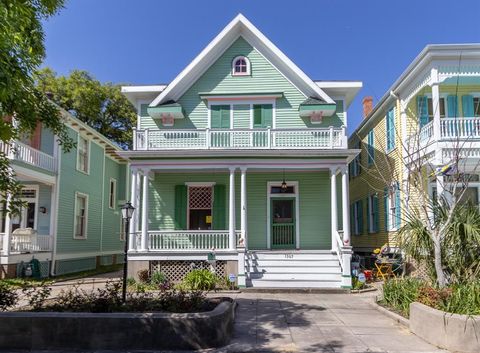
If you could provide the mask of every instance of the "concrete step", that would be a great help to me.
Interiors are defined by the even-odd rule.
[[[285,281],[273,280],[256,279],[252,279],[247,282],[247,284],[255,288],[341,288],[341,280],[321,281],[316,281],[294,280]]]
[[[276,260],[321,260],[319,259],[328,260],[332,260],[337,258],[337,254],[333,254],[329,251],[314,253],[302,253],[291,251],[293,252],[284,251],[286,252],[255,252],[247,253],[246,259]]]
[[[274,259],[246,259],[246,264],[250,264],[251,266],[268,267],[272,266],[291,267],[326,267],[339,266],[339,262],[338,259],[330,259],[302,260],[294,259],[296,260]]]
[[[270,280],[289,281],[293,280],[296,281],[300,280],[311,281],[341,281],[341,273],[283,273],[261,272],[250,272],[247,276],[252,279]]]
[[[264,271],[270,273],[282,273],[286,274],[295,273],[317,273],[319,274],[324,273],[336,273],[341,274],[341,270],[340,266],[298,266],[294,267],[280,266],[257,266],[250,264],[246,264],[245,269],[246,267],[246,272],[256,272],[260,273]]]

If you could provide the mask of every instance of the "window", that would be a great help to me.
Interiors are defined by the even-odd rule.
[[[253,104],[252,108],[253,110],[253,128],[265,128],[272,127],[273,121],[273,104]]]
[[[432,98],[428,98],[428,112],[429,120],[432,121],[433,119],[434,114],[433,103]],[[444,98],[440,98],[439,106],[440,110],[440,117],[443,118],[445,117],[445,100]]]
[[[371,166],[374,162],[374,135],[373,130],[370,130],[367,137],[367,148],[368,162],[368,166]]]
[[[190,230],[210,230],[212,225],[213,186],[190,186],[188,189],[188,222]]]
[[[367,224],[368,232],[370,233],[374,233],[378,232],[378,198],[377,194],[373,194],[368,196],[367,201]]]
[[[282,186],[272,186],[270,190],[270,193],[273,194],[295,194],[295,190],[294,186],[286,186],[288,187],[284,190],[280,187]]]
[[[387,112],[386,119],[386,128],[387,148],[387,152],[388,152],[395,148],[395,120],[394,109],[392,108]]]
[[[385,189],[384,200],[384,210],[385,214],[384,218],[385,230],[388,231],[394,231],[400,229],[401,217],[400,192],[399,184],[396,181],[389,189]]]
[[[111,178],[110,180],[109,189],[109,208],[111,209],[115,209],[116,199],[116,185],[117,183],[115,179]]]
[[[88,174],[89,170],[89,141],[83,137],[79,136],[79,137],[77,145],[77,170],[81,171]]]
[[[231,105],[219,105],[215,104],[210,106],[210,127],[213,129],[230,129],[231,111]]]
[[[362,202],[363,201],[359,200],[351,204],[350,214],[351,220],[350,225],[351,223],[351,231],[353,235],[359,235],[363,233],[363,211]]]
[[[480,97],[474,97],[473,100],[473,106],[474,110],[473,115],[475,117],[480,117]]]
[[[88,196],[84,194],[78,193],[77,192],[75,200],[75,215],[74,234],[74,238],[79,239],[85,239],[87,236],[87,230],[88,208]]]
[[[235,76],[245,76],[250,75],[250,64],[249,59],[243,56],[239,56],[234,59],[232,63],[232,75]]]

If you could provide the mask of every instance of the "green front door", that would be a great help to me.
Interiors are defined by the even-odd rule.
[[[296,222],[295,215],[295,198],[285,198],[271,198],[271,247],[274,249],[290,249],[295,248],[295,238],[296,240],[295,231],[296,227],[295,222]]]

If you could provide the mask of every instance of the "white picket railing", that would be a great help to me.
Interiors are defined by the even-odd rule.
[[[11,237],[11,247],[10,245],[11,252],[29,253],[34,252],[47,252],[52,250],[52,236],[48,235],[34,235],[30,236],[20,235],[16,235],[12,234]]]
[[[190,129],[178,130],[140,129],[134,131],[134,150],[164,150],[187,149],[225,149],[229,150],[254,149],[324,149],[347,148],[347,140],[345,128],[332,128],[282,129]]]
[[[457,139],[455,138],[464,139],[476,139],[480,138],[480,118],[444,118],[440,120],[440,129],[441,137],[447,139]]]
[[[8,144],[0,141],[0,152],[3,152],[8,158],[20,161],[52,172],[57,172],[57,167],[56,162],[54,157],[48,154],[27,145],[17,141]]]
[[[201,230],[197,231],[185,230],[177,230],[173,231],[148,231],[148,251],[180,251],[203,250],[209,251],[214,250],[229,250],[229,230]],[[139,248],[141,240],[141,233],[136,233],[136,247]],[[240,231],[236,231],[237,244],[240,237]]]

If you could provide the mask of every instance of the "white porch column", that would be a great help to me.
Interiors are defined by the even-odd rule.
[[[348,169],[346,166],[342,171],[342,210],[343,232],[343,241],[344,245],[351,246],[350,237],[350,233],[349,210],[349,188],[348,173]]]
[[[137,200],[137,191],[138,193],[137,186],[138,170],[132,167],[131,174],[131,198],[130,198],[132,205],[135,209],[134,214],[132,218],[130,223],[129,234],[129,251],[134,251],[136,247],[136,242],[137,220],[138,218],[134,215],[139,213],[139,206]]]
[[[235,220],[235,167],[229,167],[230,174],[229,183],[229,250],[235,250],[236,248]]]
[[[7,212],[5,218],[5,232],[3,238],[3,245],[2,254],[6,256],[8,256],[10,252],[11,242],[11,219],[10,214],[8,211],[10,207],[11,195],[9,194],[8,193],[5,205]]]
[[[241,171],[241,233],[245,248],[247,248],[247,241],[248,243],[247,236],[248,238],[247,231],[247,202],[246,179],[246,168],[242,166]]]
[[[337,195],[336,178],[337,168],[330,168],[331,188],[331,233],[332,251],[338,251],[337,240],[336,233],[337,235],[338,227],[337,203]]]
[[[143,172],[143,176],[142,211],[142,230],[140,250],[143,251],[148,251],[148,223],[149,209],[148,205],[149,205],[148,199],[149,193],[149,170],[144,168]]]
[[[433,129],[434,141],[439,141],[441,137],[440,124],[440,95],[439,91],[438,70],[435,68],[431,68],[431,82],[432,96],[433,120]]]

